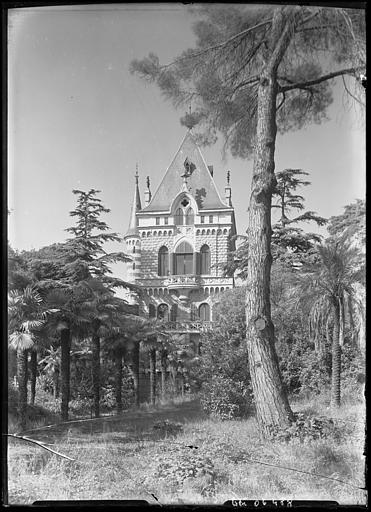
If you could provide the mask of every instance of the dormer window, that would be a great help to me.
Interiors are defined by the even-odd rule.
[[[194,211],[190,204],[190,200],[185,196],[181,201],[178,208],[176,209],[174,217],[174,223],[177,225],[194,225]]]

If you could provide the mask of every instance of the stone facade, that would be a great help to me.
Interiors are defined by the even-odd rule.
[[[127,252],[134,260],[128,264],[128,280],[142,287],[143,297],[139,313],[144,316],[162,318],[169,331],[185,334],[189,341],[197,345],[199,336],[203,329],[212,327],[213,313],[213,303],[217,301],[220,293],[235,286],[233,276],[224,277],[221,265],[227,260],[229,251],[234,249],[233,237],[236,233],[234,211],[231,202],[231,191],[228,180],[225,190],[225,199],[222,201],[214,183],[212,167],[207,167],[199,149],[189,131],[152,199],[148,178],[145,194],[145,208],[141,207],[138,185],[138,176],[136,176],[136,185],[129,229],[125,238]]]

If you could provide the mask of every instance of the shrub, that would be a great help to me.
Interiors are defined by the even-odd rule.
[[[308,348],[301,357],[302,365],[299,378],[300,380],[300,394],[308,395],[313,394],[319,395],[330,383],[331,369],[330,371],[331,358],[330,354],[323,354],[315,352],[312,348]]]
[[[365,381],[365,357],[356,347],[346,344],[342,348],[341,361],[342,369],[341,374],[341,378],[343,395],[349,395],[353,401],[363,402],[364,398],[364,394],[363,385]]]
[[[74,399],[69,402],[69,410],[72,416],[91,416],[92,418],[93,403],[91,398],[80,394],[76,394]]]
[[[323,417],[306,415],[302,413],[295,413],[295,419],[290,426],[285,428],[273,427],[271,429],[271,433],[272,437],[278,440],[288,442],[293,439],[298,439],[301,443],[310,442],[314,440],[323,439],[330,437],[340,440],[344,433],[340,427],[335,424],[334,419]]]
[[[210,458],[199,453],[195,450],[180,451],[179,449],[175,455],[174,450],[170,450],[159,458],[154,473],[154,478],[164,481],[173,486],[179,487],[186,483],[189,484],[190,480],[198,481],[202,484],[200,491],[202,495],[212,494],[215,488],[215,483],[217,478],[217,474],[214,467],[214,464]]]
[[[26,419],[27,429],[37,428],[49,423],[54,423],[58,421],[58,417],[56,413],[58,413],[60,409],[53,410],[53,408],[39,400],[39,404],[36,403],[35,405],[27,404],[26,415]],[[10,381],[8,388],[8,428],[10,432],[19,431],[19,423],[17,407],[18,401],[18,391]],[[50,394],[51,398],[53,398]]]
[[[212,416],[225,420],[228,419],[246,417],[249,407],[251,403],[251,396],[250,391],[246,385],[242,382],[237,382],[230,378],[223,376],[217,376],[210,382],[205,383],[202,388],[201,395],[201,405],[204,411]]]

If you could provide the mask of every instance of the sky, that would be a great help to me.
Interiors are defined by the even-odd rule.
[[[150,52],[156,53],[162,63],[169,63],[184,49],[194,46],[192,24],[195,20],[184,4],[124,4],[13,9],[9,11],[8,38],[8,208],[11,212],[8,219],[8,239],[13,248],[26,250],[64,241],[68,235],[64,230],[75,223],[69,214],[76,204],[72,189],[98,189],[103,203],[112,211],[103,218],[113,231],[123,235],[128,227],[134,184],[135,169],[138,164],[142,199],[144,194],[146,176],[150,176],[153,193],[185,136],[186,130],[178,121],[185,111],[176,109],[163,98],[156,87],[129,73],[131,59],[144,57]],[[341,83],[335,86],[335,100],[328,111],[329,121],[278,137],[276,147],[276,170],[287,168],[302,168],[310,173],[311,186],[305,188],[306,207],[324,217],[342,214],[344,206],[365,195],[365,132],[358,115],[347,103]],[[223,197],[227,169],[231,172],[232,201],[235,208],[238,233],[244,234],[247,226],[247,212],[253,161],[233,158],[229,155],[223,160],[221,139],[213,146],[202,149],[207,165],[214,165],[214,178]],[[125,249],[116,245],[109,250]]]

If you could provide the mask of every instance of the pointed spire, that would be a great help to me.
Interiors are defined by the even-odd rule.
[[[232,206],[231,195],[230,176],[230,171],[227,171],[226,183],[225,192],[225,198],[227,205],[231,207]]]
[[[139,188],[139,179],[138,164],[136,164],[135,183],[134,194],[131,211],[130,217],[130,221],[128,230],[125,236],[138,235],[138,223],[136,213],[142,209],[141,204]]]

